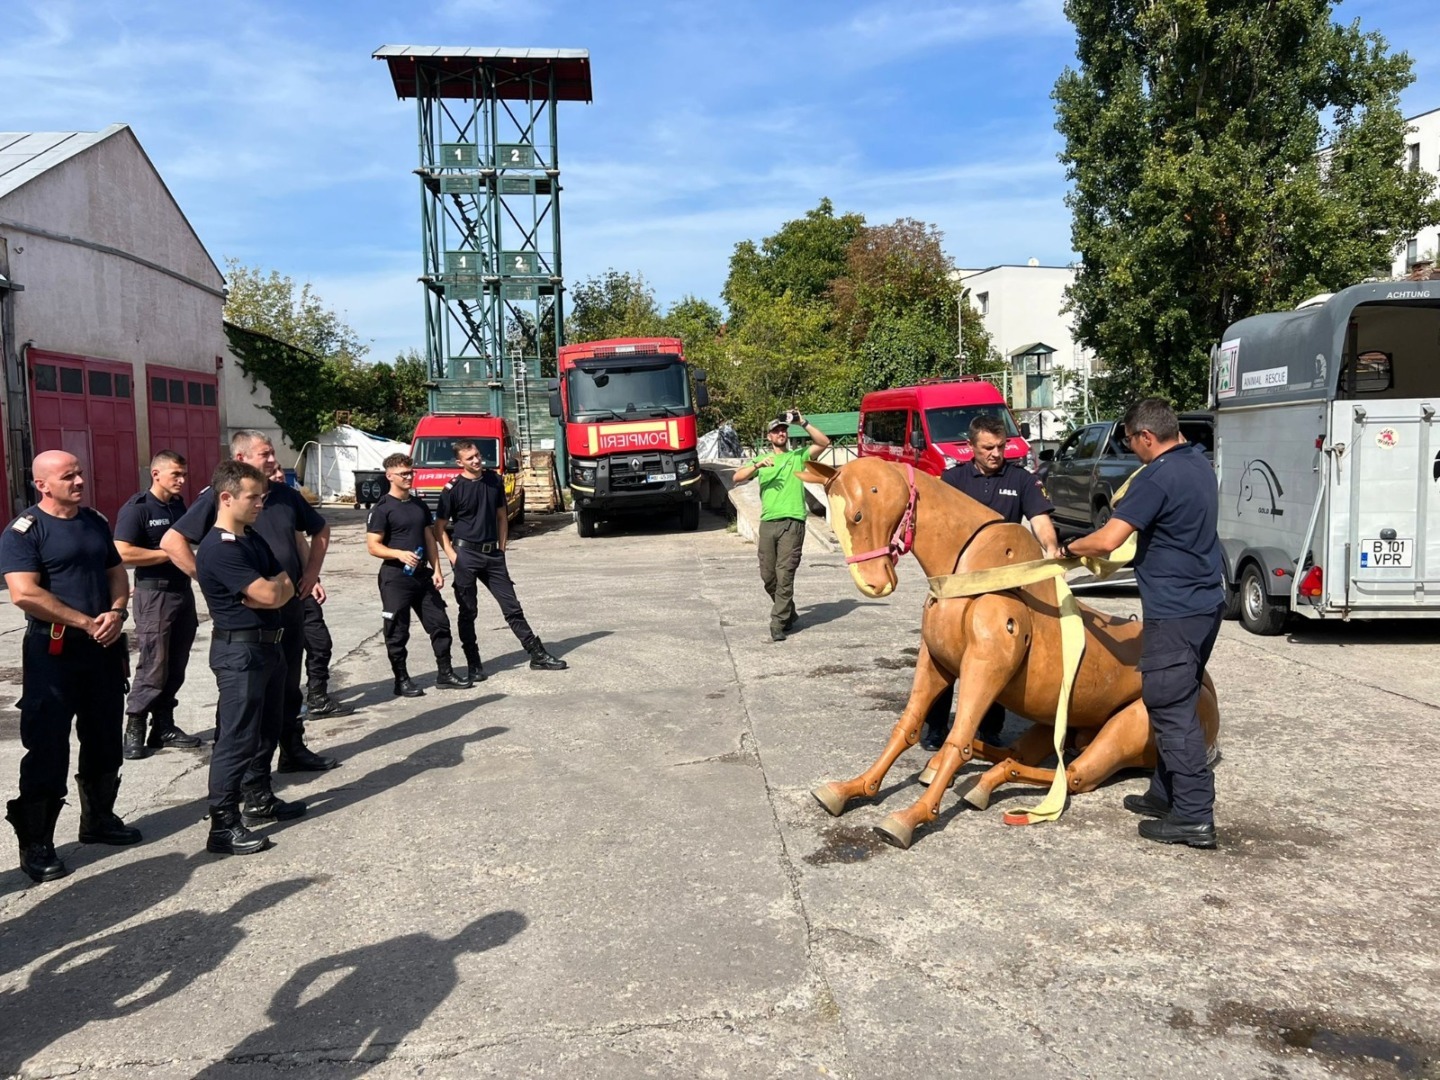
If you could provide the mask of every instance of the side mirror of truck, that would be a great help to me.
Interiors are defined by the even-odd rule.
[[[1040,452],[1038,456],[1038,462],[1050,462],[1054,460],[1055,456],[1055,449],[1045,449]]]
[[[695,389],[695,400],[697,409],[707,407],[710,403],[710,399],[706,383],[698,380]]]
[[[507,473],[512,474],[518,473],[520,469],[520,462],[518,457],[510,456],[505,459],[505,469]]]
[[[558,380],[549,380],[547,384],[549,413],[552,418],[559,418],[562,414],[561,399]]]
[[[917,451],[924,451],[926,444],[924,432],[917,429],[910,432],[909,443],[911,448]]]
[[[1029,440],[1031,436],[1031,424],[1027,421],[1020,424],[1020,433],[1022,438]]]

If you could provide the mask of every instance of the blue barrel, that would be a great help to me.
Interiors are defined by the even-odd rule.
[[[299,490],[300,485],[297,473],[295,469],[283,469],[286,486]]]

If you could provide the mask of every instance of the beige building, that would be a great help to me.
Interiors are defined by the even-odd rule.
[[[206,479],[219,459],[230,409],[254,422],[249,386],[229,352],[223,328],[224,279],[129,126],[117,124],[96,132],[0,133],[0,355],[3,365],[3,492],[8,517],[27,503],[28,460],[40,450],[62,448],[76,454],[87,468],[90,502],[112,519],[120,503],[148,483],[148,459],[165,447],[185,453],[197,480]]]

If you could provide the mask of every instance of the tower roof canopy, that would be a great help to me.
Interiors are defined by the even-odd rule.
[[[428,68],[440,77],[432,82],[437,96],[448,98],[477,98],[472,80],[494,78],[495,96],[504,99],[523,100],[533,98],[536,79],[548,83],[553,76],[556,101],[593,101],[588,50],[491,47],[465,47],[386,45],[377,49],[372,56],[387,63],[398,97],[404,99],[417,97],[417,71]]]

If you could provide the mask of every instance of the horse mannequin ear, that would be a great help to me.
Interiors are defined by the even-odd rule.
[[[827,487],[837,474],[838,470],[832,467],[819,462],[811,460],[796,474],[802,482],[819,484]]]

